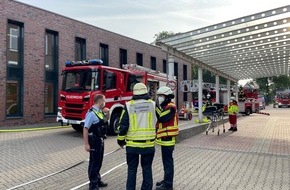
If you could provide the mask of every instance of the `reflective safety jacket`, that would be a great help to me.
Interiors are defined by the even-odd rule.
[[[126,146],[131,147],[140,147],[138,148],[154,147],[154,143],[156,135],[156,128],[155,128],[157,120],[155,109],[156,103],[151,100],[138,99],[136,100],[132,100],[126,103],[126,109],[124,109],[121,115],[120,122],[121,126],[124,125],[122,119],[123,121],[124,114],[128,114],[129,118],[129,122],[128,123],[129,127],[127,132],[125,135],[119,134],[118,137],[119,140],[126,140]]]
[[[91,133],[92,133],[97,136],[102,137],[106,135],[106,123],[105,119],[106,120],[103,112],[101,111],[97,111],[93,109],[90,109],[90,111],[94,112],[97,117],[98,117],[99,121],[98,123],[94,124],[93,123],[88,132]]]
[[[175,138],[178,134],[178,119],[176,106],[171,102],[164,107],[164,109],[157,108],[156,110],[158,118],[157,127],[156,125],[157,129],[156,143],[162,146],[171,146],[175,145],[176,140]]]
[[[229,106],[228,110],[228,114],[237,114],[239,111],[239,109],[237,105],[233,104]]]

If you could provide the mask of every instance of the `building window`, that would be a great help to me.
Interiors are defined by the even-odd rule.
[[[109,64],[109,53],[108,46],[109,45],[100,43],[100,58],[103,62],[104,65],[108,66]]]
[[[45,108],[44,106],[45,115],[55,115],[57,111],[57,101],[58,79],[58,32],[53,31],[49,30],[46,30],[45,39],[46,37],[45,56],[45,80],[44,89],[45,87],[44,94],[44,102]]]
[[[156,57],[151,57],[151,69],[156,70]]]
[[[19,103],[19,85],[17,81],[7,81],[6,98],[6,115],[20,115],[18,114],[19,106],[20,106]]]
[[[167,64],[166,60],[163,60],[163,73],[167,73]]]
[[[136,59],[137,65],[143,66],[143,54],[139,53],[136,54]]]
[[[55,99],[54,84],[52,83],[45,83],[45,89],[44,93],[45,99],[45,113],[53,113],[54,111],[54,101],[55,103],[54,97]]]
[[[54,33],[52,32],[46,32],[46,39],[45,56],[45,69],[48,70],[52,70],[56,69],[54,67],[55,62],[54,58],[55,58],[57,52],[56,51],[56,45],[57,47],[56,41],[56,37]]]
[[[77,37],[76,36],[75,43],[75,60],[86,60],[86,39],[81,38]]]
[[[10,46],[9,50],[12,51],[18,51],[18,39],[19,35],[18,33],[19,29],[18,27],[16,28],[10,28],[9,39],[10,42],[9,45],[10,43],[9,48]]]
[[[127,64],[127,50],[123,49],[120,48],[120,56],[119,54],[120,61],[119,59],[120,63],[120,67],[121,69],[123,64]]]
[[[7,27],[7,45],[6,43],[7,49],[7,71],[6,94],[6,117],[17,116],[22,116],[23,114],[23,69],[24,43],[23,24],[16,21],[8,20]]]
[[[187,65],[183,65],[183,80],[187,80]]]

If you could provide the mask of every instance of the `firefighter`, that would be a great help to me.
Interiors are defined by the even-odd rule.
[[[242,86],[240,86],[238,94],[238,100],[241,101],[245,101],[246,100],[244,90]]]
[[[233,131],[237,131],[237,115],[239,111],[237,102],[236,100],[232,100],[230,103],[228,110],[229,118],[230,127],[229,130]]]
[[[105,127],[109,118],[109,109],[105,107],[105,97],[100,94],[94,97],[94,104],[87,114],[86,114],[83,132],[84,143],[85,145],[85,150],[90,153],[89,165],[88,167],[89,187],[90,190],[97,190],[101,187],[105,187],[109,184],[102,182],[100,172],[104,155],[104,138],[106,138],[106,131]]]
[[[206,107],[211,106],[212,106],[212,99],[210,94],[208,93],[206,97],[207,98],[206,103]]]
[[[126,157],[128,168],[126,190],[135,190],[136,186],[136,175],[139,162],[139,155],[141,155],[141,164],[143,176],[143,180],[141,190],[151,190],[153,186],[152,165],[153,160],[155,152],[155,148],[154,144],[156,133],[156,128],[155,128],[157,120],[156,113],[156,105],[154,101],[150,99],[146,85],[142,83],[136,83],[133,88],[133,95],[132,100],[126,103],[122,112],[120,120],[119,134],[117,140],[120,147],[124,147],[126,144]]]
[[[159,88],[157,92],[159,106],[156,108],[157,112],[157,116],[158,120],[156,128],[157,128],[156,143],[161,146],[162,160],[163,163],[164,177],[162,181],[156,183],[156,190],[169,190],[173,189],[174,165],[173,154],[174,148],[176,141],[176,137],[178,134],[178,122],[177,109],[175,105],[172,101],[174,95],[172,91],[169,87],[164,86]]]

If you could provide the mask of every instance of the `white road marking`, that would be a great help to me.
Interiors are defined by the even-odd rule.
[[[100,176],[102,177],[110,173],[116,169],[124,165],[125,164],[127,163],[125,162],[122,163],[109,170]],[[84,183],[69,190],[76,190],[90,183],[88,182],[90,181],[88,181]]]

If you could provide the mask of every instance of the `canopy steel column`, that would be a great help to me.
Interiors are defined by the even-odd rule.
[[[217,74],[215,78],[216,84],[216,103],[220,103],[220,98],[219,95],[220,97],[219,88],[220,90],[219,83],[219,77]]]
[[[202,96],[203,98],[202,94],[203,90],[202,89],[202,68],[198,68],[198,111],[199,119],[199,123],[202,123],[203,119],[202,121]]]
[[[238,100],[238,90],[239,92],[238,87],[238,83],[236,83],[235,88],[235,98],[237,102]]]
[[[174,58],[171,54],[168,59],[168,79],[169,81],[173,81],[174,79]]]
[[[230,101],[231,94],[230,89],[230,80],[227,80],[227,105],[229,105]]]

